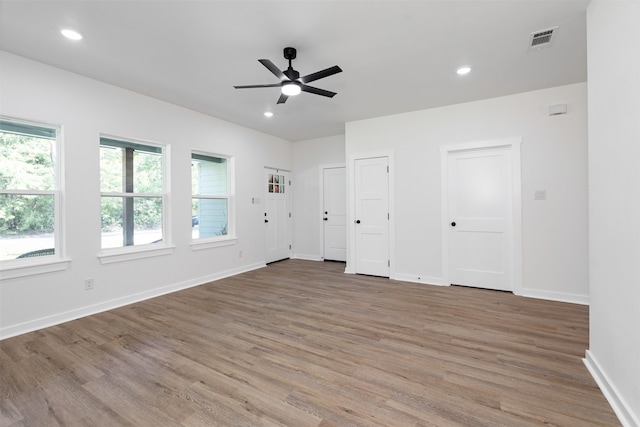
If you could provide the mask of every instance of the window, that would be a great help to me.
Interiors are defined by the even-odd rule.
[[[268,174],[268,193],[285,193],[286,188],[285,177],[284,175],[272,174]]]
[[[61,259],[61,227],[59,165],[58,157],[59,149],[59,129],[55,127],[18,121],[7,118],[0,118],[0,261],[19,259],[41,260],[50,259],[54,256]]]
[[[103,249],[128,247],[162,242],[163,238],[164,208],[164,174],[163,147],[116,139],[100,137],[100,179],[101,201],[101,245]]]
[[[230,230],[232,223],[230,216],[231,205],[230,200],[231,190],[231,182],[229,178],[230,170],[230,159],[225,157],[218,157],[202,154],[192,153],[191,165],[192,163],[192,239],[222,238],[231,235]]]

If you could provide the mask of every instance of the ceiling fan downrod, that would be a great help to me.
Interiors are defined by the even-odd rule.
[[[292,68],[292,60],[296,59],[297,53],[296,48],[290,47],[285,47],[283,51],[284,55],[284,58],[288,60],[288,70],[284,73],[290,80],[294,81],[300,77],[300,73]]]

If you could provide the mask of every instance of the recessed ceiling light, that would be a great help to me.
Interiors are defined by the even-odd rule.
[[[81,34],[71,29],[63,29],[62,31],[61,29],[61,34],[65,37],[71,40],[80,40],[84,37]]]
[[[465,75],[469,73],[471,71],[471,67],[467,66],[460,66],[456,71],[457,74],[460,75]]]
[[[272,112],[268,111],[266,112],[264,112],[264,116],[270,118],[268,117],[272,117],[274,114]]]

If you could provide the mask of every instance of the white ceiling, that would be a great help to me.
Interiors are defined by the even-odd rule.
[[[292,141],[343,134],[345,122],[459,103],[586,81],[586,10],[589,0],[353,1],[254,1],[120,0],[62,1],[0,0],[0,49],[128,89]],[[310,83],[314,86],[339,93],[332,99],[306,93],[291,98],[284,104],[276,105],[279,88],[233,89],[234,85],[278,83],[278,79],[256,60],[268,58],[283,70],[287,64],[281,51],[288,45],[299,50],[293,67],[304,75],[338,64],[344,72]],[[527,50],[530,33],[558,26],[552,46],[535,51]],[[83,41],[73,42],[63,38],[58,31],[68,26],[85,35]],[[468,63],[474,70],[465,77],[457,76],[454,69]],[[262,114],[272,110],[274,117],[267,119]]]

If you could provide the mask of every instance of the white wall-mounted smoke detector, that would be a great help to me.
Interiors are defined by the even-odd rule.
[[[532,32],[530,35],[529,41],[528,50],[536,50],[540,49],[544,47],[549,47],[553,42],[556,31],[557,33],[558,26],[554,27],[543,30]]]

